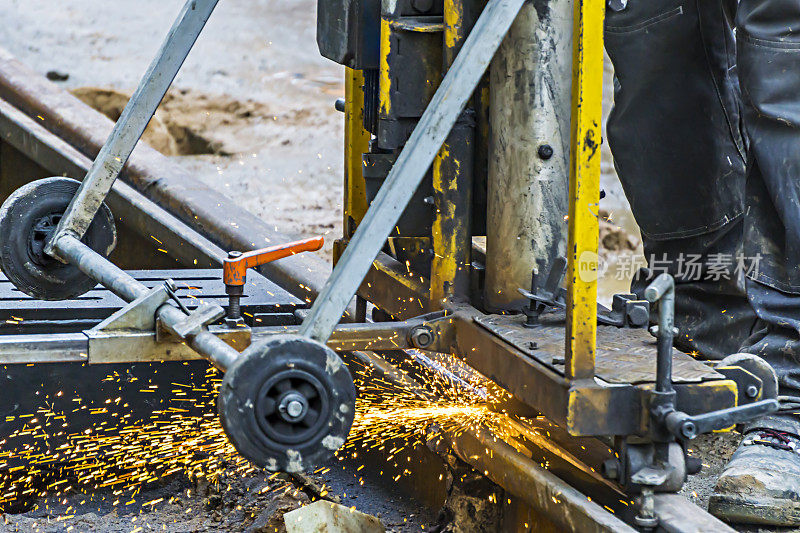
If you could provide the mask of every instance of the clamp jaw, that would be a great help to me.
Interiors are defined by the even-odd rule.
[[[320,250],[324,243],[323,237],[313,237],[276,246],[254,250],[248,252],[232,251],[228,253],[228,257],[223,260],[223,279],[229,299],[228,311],[226,321],[238,326],[242,322],[240,306],[241,297],[244,293],[247,269],[257,267],[273,261],[303,252]]]

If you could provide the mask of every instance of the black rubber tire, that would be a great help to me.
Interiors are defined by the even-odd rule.
[[[16,190],[0,207],[0,267],[9,280],[21,291],[39,300],[63,300],[75,298],[87,292],[97,285],[96,281],[83,274],[77,267],[59,262],[42,252],[44,228],[49,228],[63,213],[80,185],[78,181],[62,177],[52,177],[31,182]],[[116,243],[116,229],[110,209],[103,203],[82,241],[105,258],[111,253]]]
[[[240,454],[256,465],[271,471],[300,472],[312,470],[329,459],[344,443],[354,420],[356,392],[351,375],[342,359],[327,346],[299,336],[285,335],[255,343],[242,352],[234,365],[226,371],[218,397],[218,410],[222,425],[229,439]],[[315,418],[320,424],[315,424],[309,434],[289,437],[268,433],[268,424],[260,410],[260,402],[278,376],[301,376],[320,385],[326,405]],[[285,427],[291,425],[280,421]]]

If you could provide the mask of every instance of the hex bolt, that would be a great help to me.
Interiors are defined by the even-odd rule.
[[[747,386],[745,390],[745,393],[747,397],[753,399],[757,397],[759,392],[759,388],[755,385],[751,384],[752,385]]]
[[[628,321],[632,326],[639,327],[643,326],[647,324],[649,319],[649,313],[647,309],[643,307],[638,305],[634,305],[629,308],[627,312],[627,317]]]
[[[543,160],[549,160],[553,156],[554,152],[553,148],[548,144],[543,144],[538,147],[537,152],[538,156]]]
[[[433,343],[434,339],[433,333],[425,326],[421,326],[413,329],[410,335],[411,344],[415,347],[423,349],[429,347]]]

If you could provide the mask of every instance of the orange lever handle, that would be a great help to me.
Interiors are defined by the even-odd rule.
[[[246,281],[246,269],[259,266],[275,260],[303,252],[320,250],[325,240],[321,237],[315,237],[271,247],[251,251],[246,253],[232,252],[223,262],[223,280],[226,286],[243,286]]]

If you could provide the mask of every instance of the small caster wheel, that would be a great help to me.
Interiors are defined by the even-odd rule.
[[[299,472],[311,470],[327,460],[343,445],[354,420],[356,392],[351,375],[341,358],[328,347],[313,340],[291,335],[282,336],[255,343],[242,352],[239,358],[225,373],[218,397],[218,412],[225,432],[238,452],[254,464],[272,471]]]
[[[0,207],[0,268],[17,289],[39,300],[64,300],[78,297],[95,287],[97,283],[72,265],[62,263],[46,254],[43,249],[81,183],[75,180],[61,177],[52,177],[31,182],[16,190]],[[103,203],[82,241],[97,252],[106,257],[111,253],[116,243],[116,229],[110,209]]]

